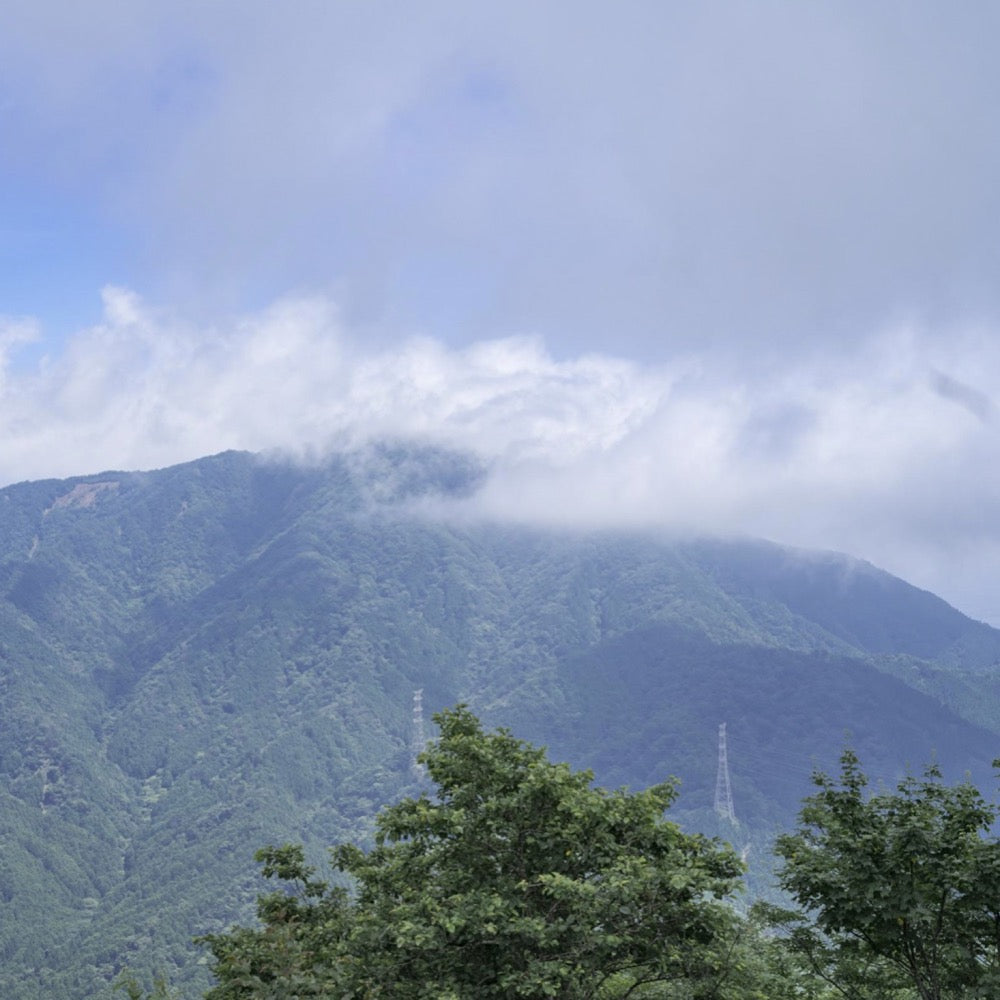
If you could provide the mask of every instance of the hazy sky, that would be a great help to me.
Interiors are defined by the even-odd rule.
[[[495,471],[480,502],[494,516],[758,534],[791,544],[848,550],[938,592],[967,612],[1000,624],[994,576],[1000,554],[1000,449],[996,409],[1000,380],[1000,6],[986,3],[858,2],[434,2],[206,0],[39,1],[0,5],[0,464],[0,482],[161,465],[228,448],[294,448],[306,454],[379,434],[420,435],[482,452]]]

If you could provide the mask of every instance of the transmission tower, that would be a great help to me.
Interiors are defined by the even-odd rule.
[[[413,695],[411,761],[411,769],[418,778],[422,778],[426,774],[423,766],[418,760],[418,756],[426,748],[422,702],[422,689],[416,689]]]
[[[720,723],[719,730],[718,768],[715,796],[715,811],[719,817],[735,824],[736,820],[733,805],[728,764],[727,749],[726,723]]]

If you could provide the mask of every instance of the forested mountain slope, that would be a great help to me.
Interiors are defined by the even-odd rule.
[[[256,887],[251,852],[267,842],[304,841],[317,858],[324,843],[365,836],[378,805],[414,788],[412,696],[420,688],[428,712],[464,699],[490,725],[505,725],[612,784],[645,785],[674,773],[683,781],[677,816],[711,829],[718,725],[727,722],[734,797],[742,836],[791,819],[815,763],[829,767],[848,736],[873,776],[890,779],[936,754],[949,777],[968,771],[985,786],[1000,739],[1000,633],[866,564],[833,554],[794,553],[763,542],[666,541],[644,536],[564,534],[430,518],[414,500],[436,494],[472,495],[483,473],[462,456],[386,446],[306,467],[233,452],[152,473],[114,473],[8,487],[0,498],[0,995],[33,998],[97,996],[123,964],[159,968],[192,994],[207,975],[190,938],[248,917]]]

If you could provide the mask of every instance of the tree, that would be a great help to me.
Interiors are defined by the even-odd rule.
[[[792,943],[812,958],[814,968],[849,997],[917,996],[923,1000],[1000,996],[1000,843],[988,834],[997,814],[970,783],[946,786],[937,767],[928,767],[921,779],[907,777],[893,790],[870,795],[857,757],[850,750],[842,755],[839,783],[820,773],[813,778],[819,790],[804,802],[797,832],[778,838],[776,852],[784,860],[779,882],[808,913],[795,916]]]
[[[262,897],[259,908],[260,926],[208,937],[219,984],[207,995],[212,1000],[319,996],[413,1000],[481,998],[574,998],[665,996],[654,984],[684,982],[684,997],[714,997],[726,973],[724,940],[737,918],[722,900],[736,888],[741,863],[728,846],[683,832],[662,816],[677,794],[668,782],[636,793],[595,788],[590,773],[547,761],[545,753],[502,730],[487,734],[466,707],[435,715],[441,737],[421,757],[438,795],[405,799],[379,814],[373,850],[347,845],[332,849],[333,867],[351,877],[352,893],[317,880],[297,847],[269,848],[259,854],[266,875],[293,882],[293,890]]]
[[[179,1000],[179,995],[170,989],[165,978],[158,976],[154,979],[152,989],[147,992],[138,979],[130,970],[125,969],[117,978],[113,985],[114,991],[124,993],[128,1000]]]

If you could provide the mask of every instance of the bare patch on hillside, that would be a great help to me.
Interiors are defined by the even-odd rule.
[[[80,483],[76,485],[67,493],[56,499],[52,505],[43,513],[47,514],[54,509],[71,508],[89,508],[94,506],[101,494],[108,492],[116,492],[120,486],[120,481],[100,481],[91,483]]]

